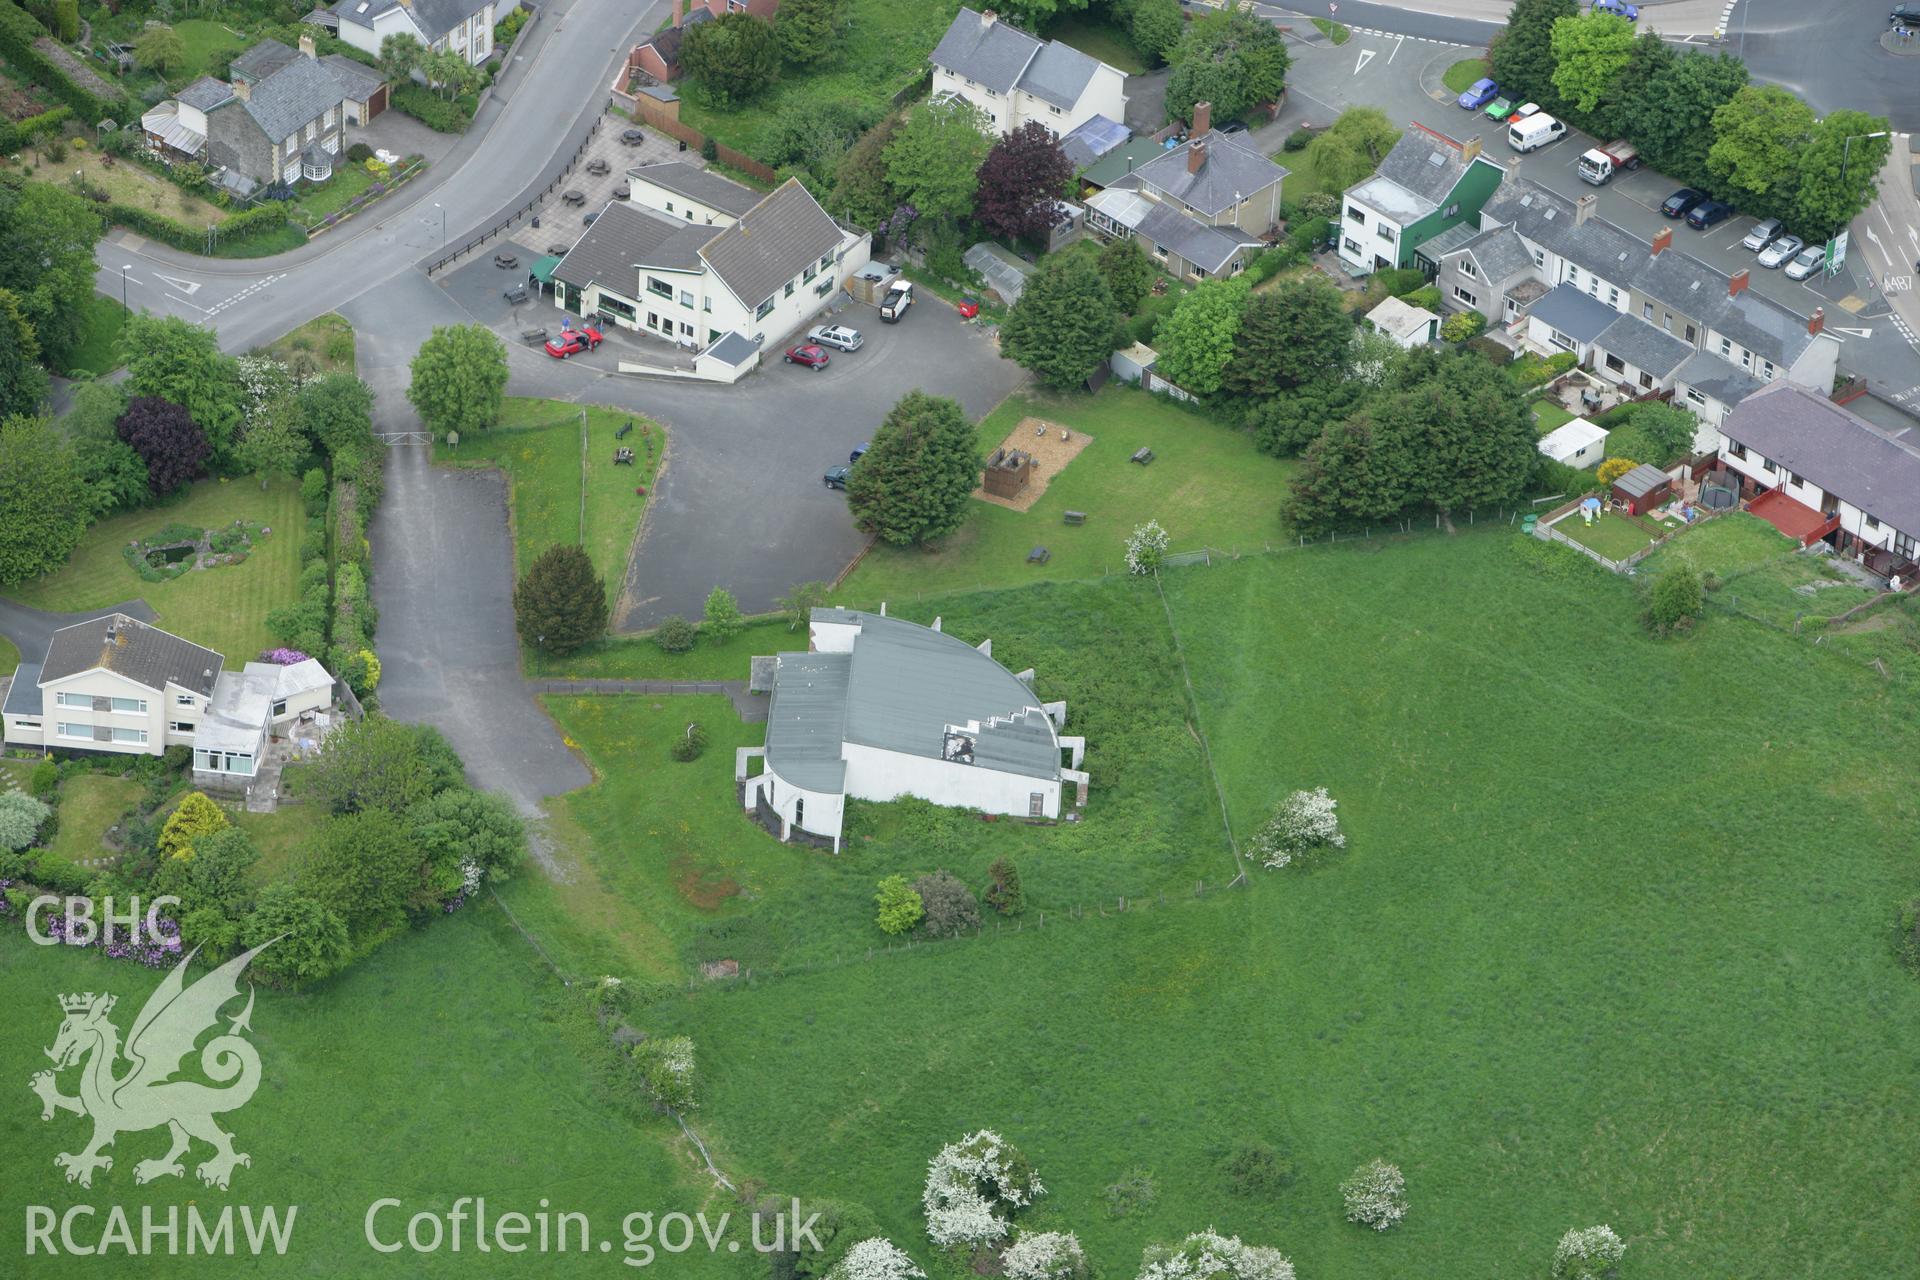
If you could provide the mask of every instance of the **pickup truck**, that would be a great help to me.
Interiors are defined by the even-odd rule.
[[[912,283],[904,279],[896,279],[890,285],[880,305],[880,318],[887,323],[896,323],[901,319],[913,303]]]
[[[1632,171],[1640,167],[1641,163],[1636,145],[1623,139],[1586,151],[1579,160],[1578,169],[1583,180],[1592,185],[1603,185],[1617,172]]]

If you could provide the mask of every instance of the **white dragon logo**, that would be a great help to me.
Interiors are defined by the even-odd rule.
[[[238,1109],[253,1097],[262,1075],[258,1052],[240,1033],[250,1030],[253,995],[250,985],[245,1009],[199,1051],[200,1071],[222,1088],[175,1078],[203,1032],[217,1024],[221,1008],[238,995],[238,980],[246,965],[271,942],[236,957],[186,988],[184,975],[198,948],[183,959],[150,996],[136,1018],[122,1050],[117,1027],[107,1018],[118,998],[90,992],[60,997],[65,1016],[53,1046],[45,1051],[55,1067],[32,1076],[30,1087],[43,1101],[43,1122],[60,1109],[94,1119],[94,1136],[82,1152],[56,1154],[54,1163],[66,1171],[66,1180],[90,1188],[95,1169],[111,1171],[113,1159],[102,1152],[121,1133],[167,1126],[173,1145],[163,1158],[139,1161],[134,1181],[143,1184],[164,1176],[183,1176],[181,1160],[194,1137],[214,1147],[214,1155],[195,1170],[203,1183],[227,1189],[235,1165],[251,1165],[250,1156],[234,1150],[232,1137],[214,1122],[214,1115]],[[76,1097],[58,1093],[56,1074],[84,1061]],[[124,1074],[114,1074],[122,1055],[131,1066]]]

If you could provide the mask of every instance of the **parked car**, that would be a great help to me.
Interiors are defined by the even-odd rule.
[[[1497,82],[1489,78],[1482,78],[1473,83],[1457,100],[1460,107],[1469,110],[1480,110],[1499,95]]]
[[[558,337],[547,341],[544,346],[547,354],[556,359],[565,359],[580,352],[595,349],[603,340],[603,333],[589,324],[580,328],[570,328],[562,331]]]
[[[857,351],[863,345],[863,337],[858,330],[837,324],[811,327],[806,336],[809,343],[833,347],[845,352]]]
[[[870,447],[870,442],[863,442],[851,451],[849,455],[849,465],[857,463],[861,457]]]
[[[971,297],[962,296],[956,308],[962,318],[969,319],[977,317],[980,311],[980,305],[979,301]]]
[[[1772,269],[1782,267],[1803,249],[1805,243],[1799,237],[1791,235],[1781,235],[1759,254],[1758,261],[1762,267]]]
[[[1890,26],[1911,28],[1920,27],[1920,4],[1908,3],[1900,3],[1893,6],[1889,14],[1889,22]]]
[[[1541,109],[1538,103],[1532,102],[1526,102],[1517,107],[1513,113],[1511,119],[1523,119],[1538,113]]]
[[[850,473],[850,466],[834,466],[827,469],[823,476],[823,482],[826,488],[845,490]]]
[[[1824,244],[1808,244],[1785,266],[1785,275],[1790,279],[1798,281],[1806,279],[1820,271],[1825,263],[1826,249]]]
[[[1502,96],[1494,99],[1485,109],[1486,118],[1496,121],[1504,121],[1513,115],[1516,105],[1508,97]]]
[[[896,323],[904,316],[914,301],[911,281],[900,278],[891,282],[885,295],[880,304],[880,315],[883,322]]]
[[[1623,0],[1593,0],[1592,11],[1600,13],[1612,13],[1631,22],[1638,20],[1638,9],[1636,5]]]
[[[808,343],[794,346],[785,351],[784,359],[786,363],[801,365],[817,371],[823,370],[829,364],[830,358],[824,347]]]
[[[1710,199],[1704,199],[1692,207],[1686,216],[1687,224],[1697,230],[1705,230],[1733,216],[1734,210],[1731,205],[1721,201]]]
[[[1661,213],[1668,218],[1680,218],[1691,212],[1693,208],[1707,199],[1705,193],[1689,188],[1681,188],[1668,196],[1661,206]]]
[[[1742,241],[1742,246],[1750,251],[1759,252],[1765,249],[1782,235],[1785,227],[1781,219],[1769,218],[1761,221],[1754,226]]]

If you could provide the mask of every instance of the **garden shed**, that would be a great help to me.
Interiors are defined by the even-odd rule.
[[[1538,441],[1538,449],[1545,456],[1557,462],[1578,468],[1587,468],[1598,464],[1602,458],[1608,431],[1583,418],[1575,418],[1556,428]]]
[[[1653,465],[1642,463],[1615,479],[1611,489],[1612,497],[1623,504],[1632,515],[1643,515],[1662,505],[1671,495],[1672,478]]]

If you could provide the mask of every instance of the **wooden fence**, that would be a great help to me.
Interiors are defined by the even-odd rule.
[[[633,118],[639,123],[653,128],[681,142],[691,149],[704,151],[709,141],[707,135],[678,119],[678,99],[663,101],[645,94],[621,95],[631,101]],[[758,181],[771,185],[778,180],[772,168],[726,145],[713,142],[714,159]]]

